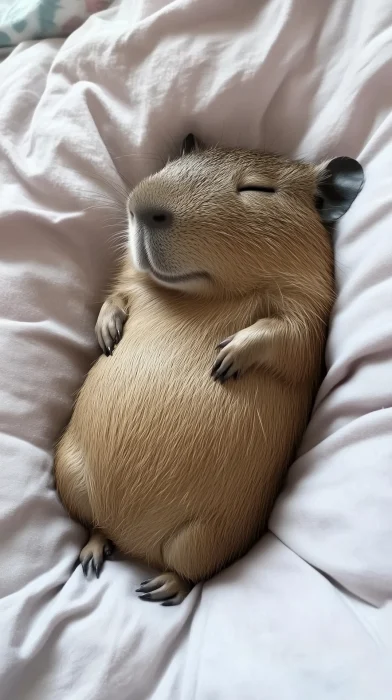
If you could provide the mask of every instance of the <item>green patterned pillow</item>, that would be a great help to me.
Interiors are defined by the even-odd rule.
[[[23,41],[48,37],[59,37],[66,36],[83,23],[89,15],[105,9],[110,5],[112,0],[0,0],[0,48],[11,47]]]

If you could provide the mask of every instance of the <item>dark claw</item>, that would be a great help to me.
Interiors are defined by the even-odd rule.
[[[152,598],[150,593],[145,593],[139,597],[140,600],[147,601],[151,601],[151,597]]]
[[[220,367],[223,361],[223,357],[222,359],[216,361],[213,366],[211,372],[211,376],[217,375],[216,374]]]
[[[169,599],[161,603],[161,605],[167,607],[171,606],[175,606],[179,604],[179,602],[173,598],[171,599]]]
[[[148,580],[141,582],[139,586],[136,590],[137,593],[150,593],[158,588],[159,588],[159,583],[154,585],[154,581],[153,578],[148,579]]]
[[[106,558],[108,558],[113,554],[114,550],[114,546],[112,542],[107,542],[107,543],[104,547],[104,554]]]
[[[239,378],[240,372],[238,371],[236,371],[232,376],[233,379],[236,380]]]
[[[234,336],[235,335],[233,335],[229,337],[220,342],[217,346],[216,349],[222,349],[225,347],[233,340]]]
[[[220,371],[219,368],[215,373],[215,377],[213,379],[218,380],[222,383],[224,383],[229,377],[228,378],[228,373],[233,363],[231,363],[224,371]]]
[[[92,559],[93,558],[92,555],[86,559],[82,562],[82,569],[85,577],[89,576],[88,575],[89,566]]]
[[[98,579],[103,567],[103,558],[100,558],[96,560],[93,557],[92,564],[92,569],[95,574],[97,579]]]

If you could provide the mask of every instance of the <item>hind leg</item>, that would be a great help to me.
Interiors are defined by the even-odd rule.
[[[90,538],[81,551],[79,558],[84,574],[88,575],[90,565],[97,578],[101,572],[104,560],[110,556],[114,548],[112,543],[98,530],[93,528],[93,516],[85,480],[85,467],[83,457],[70,433],[66,432],[60,442],[55,455],[55,477],[57,490],[64,505],[72,517],[80,522],[91,530]]]
[[[85,476],[85,467],[83,456],[74,439],[69,429],[61,438],[56,451],[54,465],[54,469],[56,488],[62,502],[72,517],[88,527],[92,526],[93,518],[92,511],[87,490]]]
[[[191,583],[182,579],[177,573],[171,571],[165,572],[157,576],[142,582],[136,592],[142,594],[138,597],[143,601],[160,602],[164,606],[170,606],[177,605],[183,601],[190,591],[192,587]]]
[[[191,589],[193,584],[209,578],[229,562],[233,557],[233,544],[228,537],[217,537],[212,525],[197,522],[186,525],[165,543],[162,550],[163,558],[167,571],[149,580],[142,583],[136,592],[141,593],[141,600],[162,602],[165,606],[177,605],[182,602]]]

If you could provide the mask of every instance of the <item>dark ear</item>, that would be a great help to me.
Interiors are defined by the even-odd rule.
[[[201,150],[202,146],[201,142],[190,132],[185,138],[182,143],[181,150],[181,157],[195,151]]]
[[[319,212],[321,220],[326,224],[332,224],[345,214],[362,188],[364,183],[364,173],[361,165],[354,159],[347,157],[337,157],[329,162],[321,172],[317,190],[316,201],[316,206]]]

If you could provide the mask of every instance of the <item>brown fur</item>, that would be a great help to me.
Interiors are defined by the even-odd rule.
[[[314,197],[322,168],[260,153],[214,148],[186,155],[138,185],[129,197],[129,208],[136,216],[141,207],[163,207],[175,215],[170,230],[146,234],[145,243],[157,269],[169,275],[190,275],[190,279],[167,288],[158,284],[138,258],[139,232],[130,223],[133,258],[127,253],[112,293],[101,312],[98,331],[122,313],[128,317],[122,338],[111,357],[102,356],[92,368],[80,392],[71,421],[57,448],[55,467],[58,492],[71,515],[90,526],[98,527],[124,552],[195,583],[207,578],[248,550],[264,529],[284,474],[305,427],[321,370],[327,321],[332,301],[332,254],[329,238],[314,207]],[[221,351],[243,373],[238,381],[214,382],[210,375],[220,341],[233,334],[233,340]],[[277,193],[237,192],[238,185],[274,185]]]

